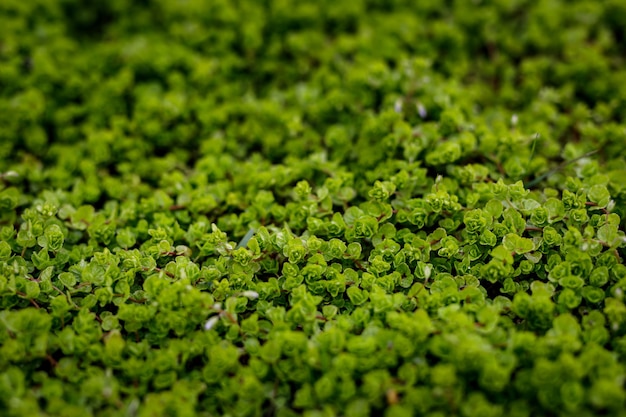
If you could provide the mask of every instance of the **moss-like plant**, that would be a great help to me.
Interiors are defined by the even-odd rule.
[[[167,0],[89,2],[82,0],[1,0],[0,13],[0,416],[330,416],[626,416],[626,65],[626,3],[618,0],[445,2],[396,0],[253,1]]]

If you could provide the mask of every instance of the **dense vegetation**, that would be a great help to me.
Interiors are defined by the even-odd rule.
[[[435,417],[626,416],[626,237],[626,2],[619,0],[477,0],[473,1],[347,0],[137,0],[1,0],[0,5],[0,416],[336,416]]]

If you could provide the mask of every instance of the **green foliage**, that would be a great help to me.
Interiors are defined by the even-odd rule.
[[[438,2],[357,0],[165,1],[0,0],[0,411],[1,416],[388,416],[623,416],[626,408],[626,65],[626,7],[619,0]]]

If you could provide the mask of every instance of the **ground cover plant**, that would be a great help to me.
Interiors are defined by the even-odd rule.
[[[626,236],[626,3],[619,0],[460,1],[296,0],[159,0],[91,2],[84,0],[1,0],[0,5],[0,416],[392,416],[626,416]]]

